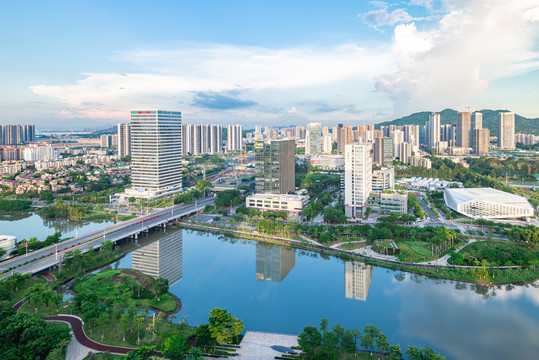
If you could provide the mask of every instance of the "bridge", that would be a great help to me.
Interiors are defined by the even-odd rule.
[[[79,249],[84,253],[91,247],[96,248],[100,247],[102,242],[108,240],[114,242],[130,237],[137,239],[142,232],[146,232],[155,227],[164,227],[168,223],[183,217],[191,215],[203,209],[205,205],[214,204],[214,197],[210,197],[198,200],[193,204],[181,206],[174,206],[158,210],[143,216],[133,219],[115,224],[93,232],[80,236],[31,252],[26,255],[18,256],[0,263],[0,272],[4,270],[12,270],[0,275],[0,278],[4,278],[14,273],[18,273],[23,274],[28,273],[32,275],[41,271],[57,266],[61,259],[64,251]],[[55,246],[59,248],[55,252]]]

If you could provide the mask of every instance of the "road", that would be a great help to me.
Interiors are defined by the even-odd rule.
[[[215,198],[210,197],[198,200],[196,204],[169,207],[155,211],[147,215],[123,222],[118,223],[93,232],[70,239],[57,244],[58,248],[58,254],[55,254],[55,245],[54,245],[28,253],[27,256],[23,255],[10,259],[0,263],[0,271],[15,267],[12,271],[0,275],[0,278],[8,277],[13,272],[24,274],[25,273],[33,274],[56,265],[63,255],[64,251],[78,249],[83,252],[87,251],[89,247],[97,248],[104,240],[110,240],[114,242],[149,229],[153,227],[190,214],[203,209],[205,205],[213,204]]]

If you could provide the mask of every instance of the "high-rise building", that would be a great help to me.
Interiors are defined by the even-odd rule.
[[[345,192],[344,200],[345,208],[345,213],[347,217],[356,217],[362,214],[372,189],[372,143],[353,143],[345,146],[345,174],[344,172]]]
[[[243,129],[242,125],[228,125],[227,130],[227,149],[229,152],[232,151],[237,151],[242,149],[243,141]]]
[[[403,126],[404,136],[404,142],[410,143],[413,147],[417,147],[418,150],[419,146],[419,125],[405,125]]]
[[[100,136],[100,147],[105,148],[112,148],[117,146],[117,136],[115,135],[106,135],[106,134]]]
[[[295,192],[295,140],[290,139],[284,140],[272,140],[266,143],[259,144],[255,149],[255,169],[256,193],[266,193],[283,194]]]
[[[456,147],[470,148],[472,144],[471,143],[470,135],[471,131],[471,112],[459,112],[457,115],[456,139]]]
[[[372,266],[360,261],[345,261],[345,297],[349,299],[354,299],[364,301],[366,302],[372,278]]]
[[[15,145],[35,141],[35,125],[0,125],[0,145]]]
[[[181,191],[182,187],[181,126],[181,112],[156,110],[132,110],[131,115],[131,148],[132,154],[131,171],[132,189],[126,189],[125,195],[141,198],[153,198],[165,196]]]
[[[456,146],[455,139],[456,139],[455,132],[456,127],[454,125],[450,124],[445,124],[447,125],[441,125],[440,141],[442,141],[446,142],[452,147]]]
[[[309,123],[307,126],[305,153],[306,154],[317,156],[321,155],[322,151],[322,130],[321,123]]]
[[[126,123],[116,125],[118,129],[117,133],[118,139],[117,138],[118,148],[118,157],[123,158],[126,156],[131,155],[131,124]]]
[[[489,129],[483,129],[482,128],[474,130],[474,141],[473,148],[476,155],[483,156],[488,155],[489,151],[490,135]]]
[[[187,124],[182,124],[182,156],[209,154],[217,154],[222,152],[222,125]]]
[[[256,243],[256,280],[261,281],[266,281],[281,282],[295,266],[295,249],[288,247],[275,245],[271,245],[260,243]]]
[[[323,135],[322,140],[322,152],[325,154],[331,154],[333,149],[333,142],[331,134],[327,134],[329,135]]]
[[[41,144],[31,144],[27,146],[22,149],[22,159],[28,162],[31,162],[47,160],[51,160],[59,158],[59,150],[46,142]]]
[[[353,142],[353,127],[348,125],[346,126],[341,125],[343,124],[339,124],[338,127],[337,145],[337,149],[339,153],[343,153],[345,145],[349,144]]]
[[[408,158],[412,156],[413,149],[412,144],[404,142],[403,142],[399,144],[399,145],[397,157],[398,157],[400,162],[402,163],[406,163],[408,162]]]
[[[374,139],[374,145],[373,152],[374,162],[381,165],[391,165],[393,162],[393,139],[385,137],[379,137]]]
[[[157,240],[132,252],[132,268],[154,278],[158,277],[167,279],[170,287],[183,279],[183,248],[182,229]]]
[[[428,121],[426,125],[426,145],[432,149],[436,149],[440,140],[440,113],[431,113]]]
[[[501,149],[515,149],[515,114],[510,112],[500,112],[498,115],[498,125],[497,129],[498,135],[498,147]]]
[[[372,191],[381,192],[385,190],[394,190],[395,186],[394,175],[394,167],[384,167],[379,170],[373,171],[372,176]]]
[[[404,140],[404,132],[396,129],[391,132],[391,137],[393,140],[393,157],[398,157],[399,150],[399,146]]]

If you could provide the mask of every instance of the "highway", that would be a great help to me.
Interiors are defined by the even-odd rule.
[[[10,271],[1,275],[0,278],[8,277],[13,272],[22,274],[27,273],[34,274],[58,264],[65,251],[78,249],[83,252],[87,251],[89,247],[98,248],[103,241],[108,240],[115,242],[133,235],[137,235],[141,232],[179,218],[192,214],[203,209],[205,205],[213,204],[215,198],[209,197],[203,199],[199,199],[195,204],[169,207],[155,211],[146,215],[112,225],[96,231],[63,241],[57,244],[58,248],[58,255],[55,254],[55,245],[33,251],[25,255],[18,256],[0,263],[0,271],[6,270],[12,267],[16,267]]]

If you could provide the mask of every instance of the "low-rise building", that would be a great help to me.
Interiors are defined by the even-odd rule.
[[[16,245],[16,237],[14,236],[4,235],[0,235],[0,248],[3,248],[6,252],[6,254],[2,257],[0,259],[4,259],[10,255],[16,248],[15,243]]]
[[[373,171],[372,178],[372,190],[375,191],[394,190],[394,170],[393,166],[388,168],[382,168],[378,170]]]
[[[310,160],[311,166],[319,168],[326,170],[344,170],[344,157],[341,155],[324,155],[322,156],[312,156]]]
[[[268,194],[260,193],[251,195],[246,198],[246,205],[248,208],[252,208],[263,211],[285,211],[294,214],[300,214],[305,207],[309,202],[309,196],[305,195],[285,194]]]
[[[408,164],[413,166],[424,167],[430,169],[432,166],[431,160],[429,159],[418,156],[410,156],[408,159]]]
[[[407,203],[408,198],[406,193],[403,194],[389,190],[386,190],[382,192],[372,192],[368,199],[367,206],[373,210],[382,213],[393,213],[404,214],[408,212]]]

